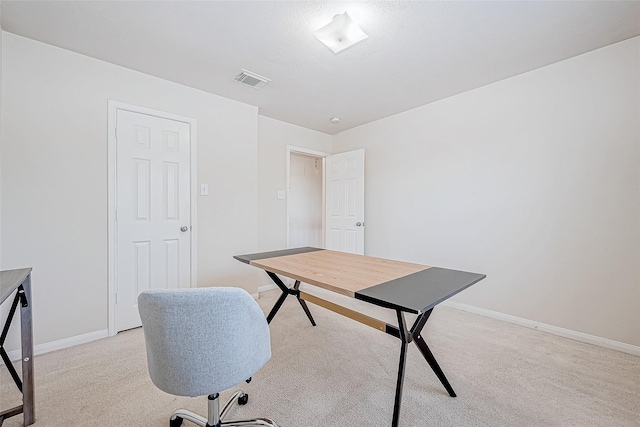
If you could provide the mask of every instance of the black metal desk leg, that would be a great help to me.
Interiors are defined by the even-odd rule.
[[[288,295],[288,289],[276,274],[267,271],[267,273],[274,283],[281,289],[282,293],[274,305],[267,317],[267,322],[270,323],[273,318],[280,308]]]
[[[22,289],[21,286],[17,291],[12,303],[7,319],[1,334],[0,335],[0,355],[16,386],[21,393],[23,389],[22,382],[3,346],[17,308],[20,301],[20,293]]]
[[[23,379],[22,377],[23,387],[23,405],[24,427],[33,424],[35,420],[34,386],[33,363],[33,344],[31,291],[30,276],[29,274],[21,286],[23,294],[20,310],[21,324],[22,367]]]
[[[401,342],[401,350],[400,354],[396,389],[392,422],[392,427],[397,427],[399,424],[399,419],[401,404],[403,387],[404,377],[404,373],[406,362],[406,357],[408,346],[408,335],[403,313],[401,311],[397,311],[398,323]]]
[[[267,317],[267,322],[270,323],[284,302],[287,296],[291,295],[295,296],[305,312],[312,325],[317,326],[307,306],[305,301],[300,299],[300,292],[299,290],[300,282],[296,280],[294,287],[288,288],[276,274],[268,271],[266,272],[275,284],[281,289],[282,293],[274,305]]]
[[[283,292],[275,303],[267,317],[267,321],[269,324],[282,305],[285,299],[287,298],[288,294],[287,292]]]
[[[456,393],[451,386],[442,370],[439,366],[435,358],[427,345],[419,334],[414,341],[416,345],[419,349],[422,354],[451,397],[456,397]]]
[[[312,326],[316,326],[316,324],[305,301],[300,298],[299,288],[300,284],[300,281],[296,280],[295,284],[294,285],[294,290],[297,291],[296,296],[297,299],[307,316],[312,325]]]
[[[456,397],[456,394],[448,381],[446,377],[426,343],[422,337],[421,331],[430,315],[432,310],[429,311],[422,314],[416,321],[411,331],[412,337],[414,342],[428,363],[451,397]]]
[[[24,418],[23,425],[28,426],[35,422],[34,398],[33,363],[33,340],[31,310],[31,300],[30,275],[27,275],[23,283],[17,288],[16,293],[9,312],[9,316],[0,335],[0,356],[8,369],[17,387],[23,395],[23,404],[14,408],[0,412],[0,426],[2,426],[4,420],[19,414],[23,413]],[[22,379],[20,378],[6,352],[3,346],[14,315],[18,306],[20,307],[21,331]]]

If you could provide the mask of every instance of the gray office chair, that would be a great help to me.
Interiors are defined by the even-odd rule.
[[[153,290],[142,292],[137,299],[145,337],[149,373],[153,383],[161,390],[173,395],[194,397],[208,395],[208,419],[183,409],[178,409],[170,416],[170,427],[180,426],[185,419],[203,427],[260,426],[278,427],[276,423],[266,417],[237,421],[222,421],[236,401],[239,405],[247,404],[248,394],[236,391],[220,413],[218,393],[250,379],[271,357],[269,329],[263,313],[254,299],[241,288],[196,288],[172,290]]]

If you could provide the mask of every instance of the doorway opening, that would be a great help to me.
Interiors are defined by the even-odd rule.
[[[287,154],[287,244],[288,248],[303,247],[307,246],[321,248],[325,248],[325,158],[328,154],[295,147],[287,147]]]
[[[287,248],[293,248],[309,246],[364,255],[364,148],[332,155],[288,145],[286,154],[287,178]]]

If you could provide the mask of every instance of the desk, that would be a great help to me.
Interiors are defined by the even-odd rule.
[[[315,322],[306,303],[313,303],[375,328],[400,339],[401,345],[393,415],[391,427],[398,427],[408,343],[414,343],[450,395],[455,398],[455,393],[422,336],[421,332],[436,305],[483,279],[485,275],[346,253],[308,247],[235,256],[237,260],[265,270],[269,276],[282,292],[268,316],[266,321],[271,322],[286,298],[291,295],[296,298],[313,326]],[[301,281],[344,295],[396,311],[398,326],[391,325],[353,310],[304,292],[299,289]],[[417,318],[411,328],[407,328],[404,312],[416,314]],[[289,288],[283,283],[278,274],[294,279],[296,284]]]
[[[27,426],[35,423],[33,368],[33,337],[32,328],[30,268],[0,271],[0,304],[4,303],[15,291],[15,295],[6,321],[0,336],[0,355],[6,367],[9,371],[16,385],[23,395],[23,404],[19,406],[0,412],[0,427],[4,420],[22,413],[24,418],[23,425]],[[18,304],[20,304],[21,335],[22,381],[14,368],[3,346]]]

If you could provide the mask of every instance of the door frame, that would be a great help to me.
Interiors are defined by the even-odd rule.
[[[116,221],[116,128],[117,110],[123,110],[186,123],[190,129],[190,204],[191,237],[190,257],[190,287],[197,287],[197,176],[197,123],[195,119],[157,110],[147,108],[108,99],[108,225],[108,308],[108,335],[113,337],[116,333],[116,319],[117,315],[116,302],[116,272],[117,256]]]
[[[291,153],[295,153],[322,158],[322,243],[323,249],[326,245],[326,194],[325,190],[326,184],[326,157],[332,154],[328,153],[295,146],[287,145],[286,150],[286,240],[287,248],[289,248],[290,226],[290,213],[289,215],[290,207],[289,201],[290,195],[290,163]]]

